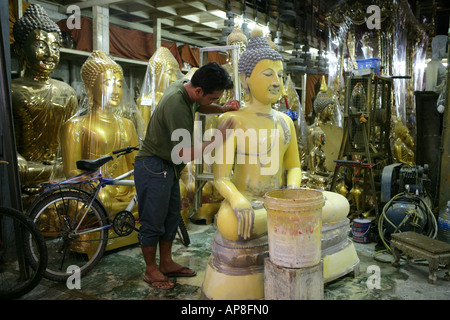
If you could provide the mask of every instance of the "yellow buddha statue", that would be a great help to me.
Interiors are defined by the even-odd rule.
[[[82,172],[76,166],[76,161],[83,159],[95,159],[106,155],[110,155],[112,151],[129,146],[138,146],[138,139],[135,126],[131,120],[117,115],[114,111],[118,108],[122,101],[124,81],[122,68],[102,51],[93,51],[81,68],[81,75],[88,99],[87,110],[73,117],[63,125],[61,133],[63,164],[65,177],[70,177]],[[102,189],[99,196],[107,211],[110,216],[124,209],[135,193],[134,187],[110,185]],[[116,177],[133,169],[135,154],[130,153],[105,164],[100,170],[103,176],[109,178]],[[107,249],[109,250],[123,245],[137,242],[137,233],[133,232],[130,236],[110,240]],[[137,217],[137,209],[134,216]]]
[[[398,118],[394,130],[395,134],[397,138],[394,143],[393,148],[393,156],[397,162],[412,166],[415,164],[415,160],[414,153],[412,149],[414,144],[412,138],[409,133],[407,128],[403,124],[400,118]]]
[[[147,125],[154,110],[162,97],[164,92],[169,86],[171,84],[181,77],[180,67],[177,61],[168,48],[164,47],[161,47],[157,49],[149,60],[147,70],[140,93],[140,97],[137,103],[143,118],[145,126]]]
[[[267,236],[267,212],[263,206],[264,196],[267,191],[286,187],[299,188],[301,179],[301,172],[297,144],[296,132],[293,121],[285,114],[272,109],[272,104],[279,100],[283,83],[283,71],[282,56],[270,47],[262,35],[255,34],[249,41],[248,47],[239,60],[239,72],[244,90],[248,93],[249,99],[244,107],[237,111],[226,113],[220,116],[219,121],[225,121],[231,117],[236,123],[234,132],[216,152],[217,159],[213,166],[215,186],[224,199],[217,215],[217,229],[212,246],[212,255],[208,263],[202,290],[205,297],[209,299],[262,299],[264,295],[264,281],[263,260],[268,255]]]
[[[50,75],[59,63],[61,34],[59,27],[51,20],[40,5],[34,4],[28,7],[24,14],[14,25],[13,32],[15,40],[14,48],[19,58],[19,62],[25,69],[22,77],[12,80],[12,101],[16,143],[19,156],[19,170],[22,187],[29,188],[46,181],[62,178],[62,169],[59,134],[63,123],[73,115],[77,108],[78,103],[75,90],[66,83],[50,78]]]

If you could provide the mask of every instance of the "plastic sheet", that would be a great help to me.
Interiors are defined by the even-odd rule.
[[[147,125],[151,116],[155,109],[164,92],[169,86],[171,84],[183,76],[180,70],[179,64],[170,51],[165,47],[159,47],[149,60],[147,69],[141,89],[140,96],[138,100],[138,105],[144,121],[145,125]]]
[[[122,68],[102,51],[94,51],[85,62],[81,69],[81,77],[83,81],[86,93],[78,112],[63,125],[61,132],[61,142],[64,173],[67,178],[82,172],[76,167],[76,161],[83,159],[93,159],[112,154],[112,151],[130,146],[138,146],[139,142],[136,127],[133,121],[122,115],[126,113],[133,114],[133,102],[123,76]],[[124,209],[134,193],[134,187],[122,186],[108,186],[101,191],[100,197],[110,214]],[[111,178],[118,176],[133,169],[135,153],[131,153],[112,160],[101,167],[100,171],[104,177]]]

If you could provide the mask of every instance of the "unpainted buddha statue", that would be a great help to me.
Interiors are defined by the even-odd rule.
[[[114,113],[122,102],[124,81],[122,68],[105,53],[101,51],[93,51],[81,68],[81,74],[88,100],[87,110],[83,110],[64,124],[61,133],[63,163],[65,177],[70,177],[82,173],[76,166],[76,162],[81,159],[93,159],[112,154],[112,151],[130,146],[138,146],[138,139],[136,129],[132,121]],[[135,187],[110,185],[101,190],[99,196],[109,215],[111,216],[125,208],[135,193]],[[99,169],[103,176],[109,178],[116,177],[133,169],[135,154],[131,153],[114,159],[103,166]],[[118,238],[110,241],[107,248],[109,250],[123,245],[137,242],[137,233],[133,232],[130,236]],[[137,209],[134,214],[137,218]]]
[[[60,61],[60,49],[61,33],[59,28],[48,16],[42,7],[37,4],[32,4],[27,9],[22,17],[16,21],[13,28],[14,40],[14,48],[25,70],[23,76],[12,80],[12,103],[16,143],[19,156],[18,162],[22,187],[28,188],[49,180],[62,179],[62,167],[59,135],[62,124],[73,115],[78,105],[76,92],[72,87],[63,82],[50,78],[50,74],[54,71]]]
[[[446,76],[446,68],[441,61],[446,57],[447,41],[447,35],[438,35],[433,38],[432,43],[432,59],[428,62],[425,73],[426,77],[426,91],[434,91],[439,94],[443,89],[442,84],[444,83]]]
[[[300,187],[301,173],[295,127],[291,118],[283,113],[272,109],[272,104],[278,101],[283,83],[283,70],[282,55],[270,48],[262,34],[253,34],[246,49],[239,61],[239,72],[243,89],[250,95],[246,105],[238,111],[223,113],[218,121],[225,121],[232,117],[236,123],[234,132],[216,152],[217,158],[213,166],[215,186],[224,199],[217,215],[217,229],[212,246],[212,255],[208,263],[202,290],[205,297],[209,299],[260,299],[264,297],[264,283],[263,260],[268,255],[267,236],[267,212],[263,206],[264,196],[267,191],[285,187],[296,188]]]
[[[397,162],[412,166],[415,164],[415,160],[414,153],[412,149],[414,144],[412,138],[409,133],[407,128],[403,124],[400,118],[398,118],[394,130],[396,137],[397,137],[394,143],[393,148],[393,153],[394,157]]]
[[[137,103],[143,118],[145,126],[147,125],[152,114],[164,93],[164,92],[169,86],[171,84],[181,77],[180,67],[178,62],[167,47],[159,47],[149,60],[146,74],[140,92],[140,97]]]

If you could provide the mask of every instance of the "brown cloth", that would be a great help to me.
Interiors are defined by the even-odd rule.
[[[110,53],[112,56],[125,58],[144,61],[148,61],[153,53],[153,34],[147,33],[141,31],[128,29],[111,24],[109,26],[110,33],[109,37],[110,41]],[[93,48],[92,29],[92,19],[85,17],[81,17],[81,27],[78,29],[69,29],[67,26],[67,19],[62,20],[57,23],[63,33],[65,32],[71,35],[76,44],[74,49],[83,51],[92,52]],[[168,48],[178,62],[181,70],[182,65],[182,61],[178,50],[176,42],[161,40],[161,45]]]

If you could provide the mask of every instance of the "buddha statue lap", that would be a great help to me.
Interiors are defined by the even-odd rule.
[[[12,101],[16,143],[17,147],[20,179],[22,187],[29,192],[40,183],[63,178],[59,134],[63,123],[71,117],[76,110],[78,105],[76,91],[66,83],[50,78],[50,74],[54,71],[59,62],[60,54],[61,33],[59,28],[48,16],[42,7],[37,4],[31,4],[27,9],[24,14],[14,25],[13,32],[15,41],[13,45],[15,51],[19,58],[19,64],[25,66],[23,76],[12,80]]]
[[[81,67],[81,74],[88,100],[85,109],[65,123],[61,131],[62,153],[64,168],[64,174],[69,177],[82,173],[76,166],[76,162],[81,159],[93,159],[112,154],[112,151],[130,146],[138,146],[138,138],[135,126],[131,120],[120,116],[115,113],[122,101],[124,84],[122,68],[102,51],[94,51]],[[106,209],[109,217],[120,211],[124,210],[135,193],[135,187],[109,185],[100,191],[99,196]],[[116,177],[133,169],[135,153],[131,153],[115,159],[101,167],[100,171],[104,177],[109,178]],[[115,240],[110,239],[107,248],[109,250],[137,242],[137,233],[133,232],[130,236],[117,238],[113,232],[110,236]],[[137,206],[132,214],[137,218]]]
[[[208,299],[262,299],[264,295],[264,258],[268,256],[267,233],[267,213],[263,205],[264,195],[267,191],[286,187],[299,188],[301,179],[301,173],[295,126],[292,120],[288,115],[272,109],[272,104],[278,101],[281,92],[283,67],[281,55],[270,47],[262,35],[255,35],[249,41],[248,47],[239,60],[239,71],[243,87],[249,98],[244,107],[238,111],[228,112],[220,116],[219,121],[224,121],[230,117],[234,119],[236,124],[234,132],[216,152],[218,159],[213,165],[215,186],[224,199],[217,214],[217,229],[212,246],[212,254],[208,263],[202,290],[203,296]]]

